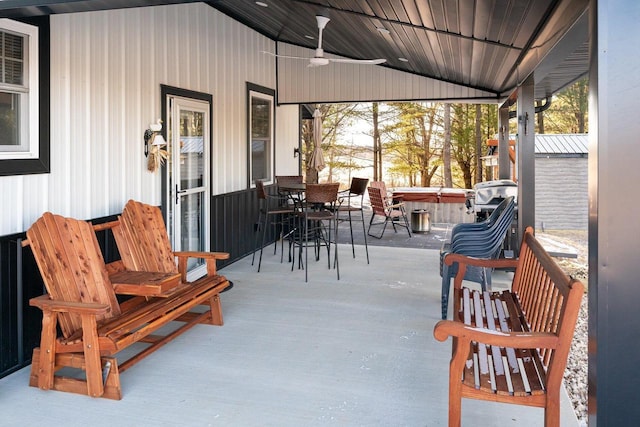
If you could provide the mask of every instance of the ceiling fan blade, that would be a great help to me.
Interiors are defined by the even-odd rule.
[[[348,63],[368,65],[376,65],[381,64],[386,62],[387,60],[383,58],[377,59],[361,59],[363,60],[344,58],[328,58],[328,60],[332,62],[343,63]]]
[[[292,56],[276,54],[271,52],[266,51],[262,51],[260,52],[266,54],[279,58],[295,59],[304,60],[309,60],[309,58],[308,57],[304,57]]]
[[[318,46],[315,50],[315,56],[310,58],[275,54],[267,51],[262,51],[262,53],[268,54],[278,58],[296,59],[309,61],[308,67],[317,67],[326,65],[330,62],[345,63],[358,64],[375,65],[384,63],[387,59],[365,59],[361,60],[357,59],[341,58],[326,58],[324,55],[324,51],[322,47],[323,35],[323,31],[330,20],[329,18],[321,15],[316,15],[318,30]]]

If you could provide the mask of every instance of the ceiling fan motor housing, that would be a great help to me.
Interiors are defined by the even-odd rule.
[[[310,65],[315,66],[321,66],[326,65],[329,63],[329,59],[328,58],[320,57],[314,57],[310,58]]]

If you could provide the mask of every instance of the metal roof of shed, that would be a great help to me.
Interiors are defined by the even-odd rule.
[[[535,140],[535,154],[549,154],[578,155],[588,154],[588,134],[537,134]]]

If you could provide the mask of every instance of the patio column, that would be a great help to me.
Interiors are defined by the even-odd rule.
[[[639,374],[640,322],[637,305],[640,300],[640,271],[638,255],[640,251],[640,222],[638,218],[640,199],[637,195],[640,181],[640,122],[637,117],[640,97],[640,87],[638,83],[640,32],[637,27],[640,20],[640,2],[591,0],[589,7],[590,20],[589,121],[589,284],[588,288],[589,308],[589,426],[607,426],[640,425],[640,406],[638,402]]]
[[[518,242],[520,242],[526,227],[530,226],[535,227],[535,135],[534,84],[533,76],[531,76],[518,88],[517,103],[518,135],[516,147],[516,153],[518,188]]]

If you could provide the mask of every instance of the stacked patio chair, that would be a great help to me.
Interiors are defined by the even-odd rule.
[[[480,223],[466,224],[458,224],[453,227],[450,242],[442,248],[440,256],[440,271],[442,278],[442,293],[441,297],[442,309],[442,319],[447,319],[449,293],[451,280],[457,273],[458,267],[457,262],[448,267],[444,262],[446,255],[450,253],[460,254],[477,258],[495,259],[500,255],[507,232],[514,219],[516,207],[514,197],[507,197],[501,202],[488,219]],[[469,266],[466,271],[464,279],[481,284],[483,291],[491,287],[491,269]]]

